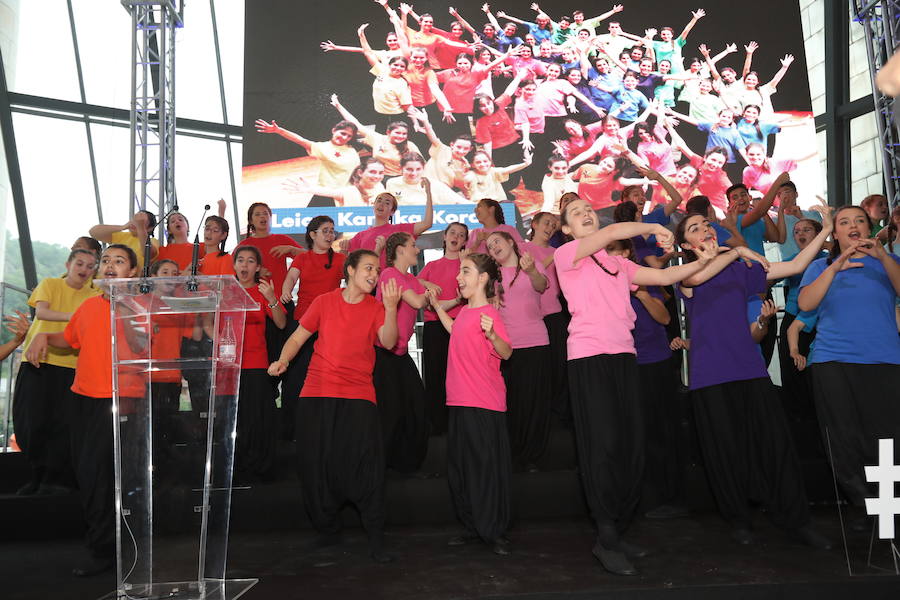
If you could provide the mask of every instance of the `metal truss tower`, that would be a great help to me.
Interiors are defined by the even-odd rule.
[[[158,215],[160,233],[164,231],[163,217],[176,205],[174,170],[175,162],[176,117],[175,106],[175,31],[183,25],[183,3],[176,9],[175,0],[120,0],[132,17],[132,48],[130,162],[129,215],[145,209]]]
[[[895,110],[900,109],[900,104],[895,105],[895,99],[880,92],[874,83],[875,75],[890,58],[900,42],[900,0],[850,0],[851,15],[863,26],[867,43],[866,47],[871,75],[876,119],[879,137],[881,141],[884,182],[886,194],[891,207],[900,206],[900,169],[897,164],[900,157],[900,138],[894,118]]]

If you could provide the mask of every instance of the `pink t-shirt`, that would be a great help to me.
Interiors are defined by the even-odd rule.
[[[536,96],[537,100],[543,111],[545,116],[567,116],[565,102],[566,96],[572,94],[576,91],[570,82],[564,79],[557,79],[550,81],[546,81],[537,87]]]
[[[501,358],[483,332],[481,326],[481,315],[486,314],[492,318],[495,333],[502,339],[509,341],[509,336],[499,312],[489,304],[478,308],[464,307],[454,321],[448,351],[446,389],[448,406],[460,406],[480,408],[501,412],[506,412],[506,387],[500,371]]]
[[[664,142],[642,142],[638,144],[637,151],[637,155],[647,161],[651,168],[664,175],[673,175],[677,170],[675,163],[672,146]]]
[[[541,309],[544,316],[560,312],[562,308],[559,298],[560,289],[554,261],[546,268],[544,272],[548,280],[548,287],[541,296]],[[524,251],[529,252],[542,266],[548,255],[549,256],[553,255],[556,249],[550,246],[546,247],[539,246],[531,242],[525,242]]]
[[[516,267],[501,267],[502,281],[504,292],[500,312],[509,333],[512,348],[526,348],[549,345],[548,333],[542,317],[541,302],[542,293],[537,292],[532,285],[530,278],[524,270],[520,270],[516,277]],[[536,264],[536,268],[542,275],[545,271],[541,265]]]
[[[609,256],[603,249],[593,255],[613,276],[605,271],[588,256],[574,263],[574,258],[581,240],[575,240],[565,244],[555,251],[555,262],[560,286],[566,298],[572,318],[568,330],[568,361],[601,354],[636,353],[632,333],[636,316],[631,304],[630,295],[634,275],[640,267],[636,263],[618,256]]]
[[[349,246],[349,252],[359,249],[366,249],[374,251],[378,236],[383,236],[386,242],[388,237],[394,233],[403,232],[414,235],[415,224],[411,223],[406,223],[402,224],[388,224],[372,227],[356,234],[350,241]],[[380,266],[382,270],[386,267],[386,256],[383,248],[380,254]]]
[[[408,349],[408,343],[414,329],[418,309],[414,308],[401,299],[398,305],[397,319],[398,331],[398,339],[394,347],[389,349],[393,353],[399,356],[406,354]],[[381,285],[391,280],[395,281],[401,294],[409,289],[419,294],[424,294],[425,289],[415,276],[410,273],[403,273],[393,267],[388,267],[381,272],[376,290],[376,298],[380,303],[382,299]],[[383,347],[380,342],[376,341],[376,346]]]
[[[509,233],[514,239],[517,245],[521,245],[524,241],[516,228],[506,224],[501,224],[494,228],[478,228],[470,232],[466,246],[473,253],[487,253],[486,240],[478,242],[478,232],[485,232],[488,236],[492,233],[500,231]]]
[[[539,134],[544,132],[545,124],[545,116],[541,104],[535,96],[532,102],[528,102],[521,98],[517,99],[515,103],[514,114],[514,121],[517,130],[522,130],[522,125],[527,121],[529,125],[529,130],[530,134]]]
[[[769,158],[766,165],[757,167],[755,166],[744,167],[742,181],[749,189],[755,189],[764,194],[768,192],[777,177],[783,172],[789,172],[797,169],[797,162],[789,159],[777,159]]]
[[[443,257],[427,264],[419,274],[420,278],[440,286],[442,291],[438,296],[438,300],[449,300],[455,298],[458,292],[458,283],[456,279],[460,269],[460,259],[451,259]],[[437,315],[433,310],[428,309],[424,310],[424,322],[437,321]],[[463,306],[459,304],[447,312],[451,318],[456,318]]]

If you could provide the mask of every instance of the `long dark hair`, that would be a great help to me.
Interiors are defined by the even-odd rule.
[[[186,216],[179,212],[171,212],[166,218],[166,228],[165,232],[167,244],[171,243],[174,236],[171,235],[169,231],[169,226],[171,218],[177,215],[182,217],[187,225],[189,231],[189,222]]]
[[[263,264],[262,259],[262,255],[257,247],[250,245],[243,245],[236,248],[233,254],[235,262],[239,254],[247,252],[253,253],[259,266],[262,267]],[[254,275],[254,281],[258,283],[260,280],[259,270]]]
[[[255,228],[252,224],[252,216],[255,209],[259,207],[264,207],[268,212],[271,217],[272,213],[271,208],[265,203],[261,202],[254,202],[248,207],[247,216],[247,232],[246,237],[250,237],[255,230]]]
[[[502,284],[502,274],[499,266],[495,260],[489,255],[484,253],[472,253],[465,258],[472,261],[479,273],[488,273],[488,280],[485,285],[485,293],[487,298],[492,298],[497,295],[502,301],[504,292]]]
[[[494,213],[494,217],[495,221],[499,224],[505,224],[505,218],[500,203],[496,200],[489,198],[482,198],[478,203],[492,208]]]
[[[678,249],[684,252],[686,262],[692,262],[698,259],[693,250],[682,248],[682,244],[686,243],[686,230],[689,219],[695,216],[700,216],[705,220],[709,220],[707,213],[697,212],[688,212],[678,224],[675,231],[675,243]]]
[[[511,288],[515,282],[521,271],[521,267],[519,261],[521,258],[521,253],[515,239],[508,233],[504,231],[497,231],[490,234],[492,236],[500,236],[510,243],[517,260],[516,261],[515,273],[513,278],[510,282],[509,287]]]
[[[114,243],[116,244],[109,244],[104,252],[105,252],[111,249],[116,249],[124,251],[128,257],[130,266],[133,269],[138,266],[138,258],[136,252],[130,247],[126,245],[122,244]]]
[[[396,257],[397,249],[412,239],[412,235],[406,232],[395,232],[388,237],[385,246],[386,265],[393,268]]]
[[[613,214],[614,221],[617,223],[624,222],[633,222],[636,220],[637,212],[637,205],[632,201],[628,200],[622,202],[615,206]]]
[[[399,121],[389,123],[386,130],[386,134],[389,135],[393,130],[401,128],[406,130],[408,137],[409,131],[409,127],[407,123]],[[401,156],[407,153],[409,150],[408,146],[409,142],[407,137],[407,140],[399,144],[392,144]]]
[[[535,231],[534,226],[538,223],[543,219],[549,216],[553,216],[553,213],[544,211],[540,211],[533,216],[530,223],[530,230],[527,236],[528,240],[534,240]]]
[[[320,215],[315,217],[308,223],[305,235],[305,240],[308,250],[312,252],[314,244],[311,233],[315,231],[325,223],[335,223],[331,217],[324,215]],[[329,269],[332,267],[334,255],[334,251],[332,247],[329,247],[327,251],[328,256],[328,260],[324,268]]]
[[[754,124],[757,135],[760,140],[765,139],[762,133],[760,125],[760,119],[759,117],[762,112],[760,106],[753,104],[749,104],[744,106],[741,114],[741,118],[744,119],[744,112],[749,108],[755,108],[757,111],[757,118]]]
[[[214,223],[219,226],[221,232],[225,234],[225,237],[220,241],[218,257],[226,255],[225,247],[230,229],[228,221],[225,219],[216,215],[213,215],[206,218],[205,224]]]

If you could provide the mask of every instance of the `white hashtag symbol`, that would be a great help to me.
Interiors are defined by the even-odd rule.
[[[878,498],[869,498],[865,500],[867,513],[871,516],[878,516],[879,524],[879,539],[893,539],[895,535],[895,515],[900,515],[900,497],[895,496],[894,489],[895,483],[900,481],[900,465],[894,464],[894,439],[879,439],[879,462],[877,466],[865,466],[866,481],[879,484]]]

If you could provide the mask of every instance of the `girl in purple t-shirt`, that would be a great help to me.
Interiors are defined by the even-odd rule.
[[[561,288],[567,300],[572,319],[569,327],[568,358],[570,393],[582,481],[592,516],[598,527],[598,536],[593,552],[607,570],[616,574],[633,575],[638,573],[628,558],[644,556],[644,551],[620,539],[620,533],[625,531],[639,501],[644,462],[644,429],[639,406],[634,342],[631,331],[636,317],[630,302],[630,290],[637,285],[670,285],[700,271],[715,255],[715,248],[702,245],[700,263],[660,269],[642,267],[622,257],[609,255],[605,249],[611,241],[647,234],[655,235],[664,246],[672,244],[672,233],[661,225],[646,223],[618,223],[600,229],[597,215],[588,202],[579,198],[568,203],[561,214],[562,232],[575,238],[557,249],[554,260]]]
[[[439,320],[434,310],[426,307],[424,314],[422,368],[426,394],[426,409],[431,427],[431,433],[436,436],[447,432],[446,380],[448,351],[450,336]],[[443,232],[443,243],[444,257],[427,263],[419,275],[419,280],[426,289],[433,292],[451,318],[455,318],[465,304],[460,296],[456,279],[460,269],[460,251],[464,246],[468,237],[468,227],[463,223],[451,223]]]
[[[450,539],[450,545],[459,545],[479,539],[492,546],[494,553],[508,555],[508,541],[504,536],[510,520],[510,484],[511,464],[509,438],[507,433],[505,387],[500,370],[500,361],[511,358],[513,351],[502,318],[491,302],[502,279],[499,267],[489,255],[476,253],[463,258],[457,279],[461,296],[469,302],[453,320],[442,307],[433,291],[427,291],[428,299],[450,336],[447,371],[447,404],[450,410],[447,441],[448,481],[457,515],[466,530],[466,534]]]
[[[791,261],[770,264],[761,256],[743,247],[722,252],[705,269],[682,282],[679,292],[685,298],[691,331],[689,371],[696,425],[709,481],[721,513],[732,527],[732,538],[740,544],[752,544],[750,500],[761,501],[774,523],[790,531],[802,542],[817,548],[828,548],[830,543],[811,528],[803,477],[778,396],[768,376],[766,366],[747,326],[747,297],[766,291],[767,280],[776,280],[802,272],[817,254],[832,230],[830,213],[823,211],[823,230]],[[692,261],[697,247],[717,244],[716,234],[706,216],[694,213],[687,216],[676,228],[676,241]],[[734,262],[742,257],[748,264]]]
[[[413,235],[406,232],[396,232],[389,236],[385,245],[386,268],[381,271],[375,297],[381,301],[381,287],[392,280],[402,294],[397,310],[398,338],[394,346],[388,348],[376,342],[376,356],[373,377],[385,451],[386,466],[405,473],[416,472],[424,459],[427,449],[428,431],[425,412],[425,390],[414,361],[408,352],[408,343],[414,329],[419,309],[427,305],[424,287],[409,270],[417,261],[418,252]]]
[[[543,265],[535,261],[534,256],[518,247],[513,238],[507,232],[495,232],[488,237],[487,244],[489,253],[500,266],[505,286],[500,312],[509,333],[512,347],[516,350],[511,358],[503,362],[502,369],[507,391],[507,417],[513,461],[516,469],[536,470],[535,462],[543,455],[549,439],[550,425],[551,376],[550,369],[551,360],[548,333],[543,321],[541,299],[548,286],[548,280]]]

